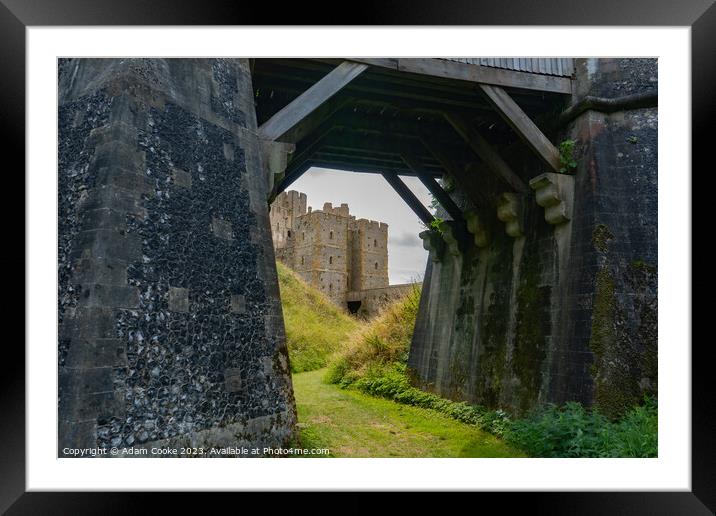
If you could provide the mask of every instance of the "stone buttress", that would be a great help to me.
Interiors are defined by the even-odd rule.
[[[59,455],[64,447],[237,446],[285,446],[293,437],[296,417],[266,203],[267,184],[261,159],[247,59],[63,59],[59,61],[59,356]]]

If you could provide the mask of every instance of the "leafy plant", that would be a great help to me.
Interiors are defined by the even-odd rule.
[[[431,201],[429,205],[430,209],[434,212],[438,209],[439,205],[439,203],[437,199],[433,196],[431,196]]]
[[[657,403],[655,399],[646,397],[643,405],[632,408],[620,421],[610,421],[596,410],[589,411],[578,403],[570,402],[561,407],[549,405],[532,413],[529,417],[512,422],[505,435],[507,441],[521,448],[532,456],[549,457],[657,457]]]
[[[435,230],[442,234],[442,230],[440,227],[441,223],[445,220],[439,217],[435,217],[431,222],[430,224],[430,228]]]
[[[577,167],[577,163],[574,154],[576,141],[570,139],[566,139],[560,143],[559,148],[560,165],[561,163],[560,172],[565,173]]]

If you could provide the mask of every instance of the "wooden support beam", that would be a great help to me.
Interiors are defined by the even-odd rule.
[[[344,96],[339,94],[329,99],[311,113],[299,123],[281,136],[281,140],[287,142],[296,143],[309,136],[315,131],[321,127],[323,123],[332,117],[353,100],[351,97]]]
[[[418,217],[428,228],[431,227],[431,223],[435,220],[432,214],[427,210],[413,193],[398,176],[397,174],[384,172],[382,175],[395,191],[414,212]]]
[[[437,111],[443,111],[447,109],[478,113],[494,113],[493,108],[481,97],[474,95],[474,91],[468,92],[463,96],[446,95],[439,91],[425,92],[417,92],[414,88],[377,82],[363,77],[362,83],[351,83],[344,89],[345,93],[357,99],[374,101],[400,108],[410,109],[415,107],[417,102],[422,109]],[[307,84],[311,79],[298,76],[293,78],[282,74],[278,74],[271,70],[261,72],[260,76],[262,88],[284,91],[294,94]]]
[[[561,167],[559,152],[550,141],[511,97],[502,88],[480,83],[480,87],[501,116],[515,131],[526,144],[549,166],[557,173]]]
[[[479,65],[432,58],[371,59],[349,58],[353,61],[370,64],[372,66],[398,71],[443,78],[495,85],[505,87],[509,87],[572,95],[572,82],[570,78],[503,69]]]
[[[492,203],[487,194],[480,187],[474,174],[469,174],[464,167],[460,166],[451,158],[449,150],[441,143],[432,138],[428,135],[421,135],[421,140],[423,144],[428,150],[442,166],[449,176],[453,178],[458,187],[471,199],[476,206],[490,206]]]
[[[301,166],[311,158],[315,152],[321,148],[329,134],[334,130],[334,126],[327,125],[324,129],[316,132],[316,134],[305,140],[297,149],[288,165],[287,170],[293,169]]]
[[[465,221],[463,217],[462,212],[450,197],[430,174],[425,170],[412,153],[405,151],[401,153],[401,157],[408,167],[414,171],[420,180],[448,213],[460,228],[465,228]]]
[[[294,182],[298,179],[310,168],[310,164],[305,164],[300,167],[294,170],[290,173],[285,174],[281,180],[275,184],[273,189],[269,196],[269,204],[271,204],[277,195],[284,191]]]
[[[273,116],[260,127],[258,132],[261,137],[268,140],[277,140],[298,124],[320,106],[368,68],[367,64],[345,61],[304,92]]]
[[[319,158],[315,158],[310,161],[310,166],[341,171],[377,174],[381,174],[390,168],[383,165],[379,166],[368,164],[356,164],[353,160],[349,163],[345,162],[342,163],[334,161],[324,161]],[[405,169],[391,168],[389,169],[400,175],[411,176],[414,174],[409,168],[405,167]]]
[[[444,115],[448,121],[466,142],[475,153],[486,163],[488,167],[500,176],[513,188],[518,192],[523,193],[527,192],[527,186],[522,180],[509,166],[494,149],[479,133],[466,118],[461,115],[450,113]]]

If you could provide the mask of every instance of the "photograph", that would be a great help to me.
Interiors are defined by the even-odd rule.
[[[57,458],[658,458],[658,231],[658,58],[636,57],[197,57],[57,58]]]
[[[402,510],[423,509],[425,495],[454,493],[479,510],[558,516],[713,514],[716,504],[709,341],[693,336],[693,308],[710,306],[693,300],[706,278],[693,277],[695,230],[706,218],[692,215],[706,189],[693,189],[693,169],[708,175],[714,107],[716,0],[630,2],[374,3],[352,10],[345,23],[335,11],[304,4],[114,0],[0,0],[0,117],[6,130],[6,293],[24,321],[24,345],[17,345],[8,325],[0,425],[0,515],[140,514],[154,509],[203,512],[230,498],[246,508],[253,498],[296,511],[296,496],[321,498],[317,508],[363,513],[379,507],[372,494],[409,493]]]

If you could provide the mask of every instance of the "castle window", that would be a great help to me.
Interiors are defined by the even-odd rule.
[[[332,291],[332,284],[329,284],[329,291]]]
[[[374,239],[374,244],[373,242],[374,247],[377,247],[377,241],[378,240]],[[289,231],[289,235],[290,237],[290,233]]]
[[[301,265],[304,265],[304,256],[301,256]]]
[[[291,232],[292,231],[288,230],[287,234],[290,239],[291,236]]]
[[[329,258],[329,264],[332,264],[333,262],[333,258],[331,255]]]
[[[302,240],[305,241],[305,232],[303,232],[302,235]]]
[[[333,239],[333,231],[330,231],[329,238],[329,239]]]
[[[375,262],[374,267],[376,271],[378,268],[378,262]]]

